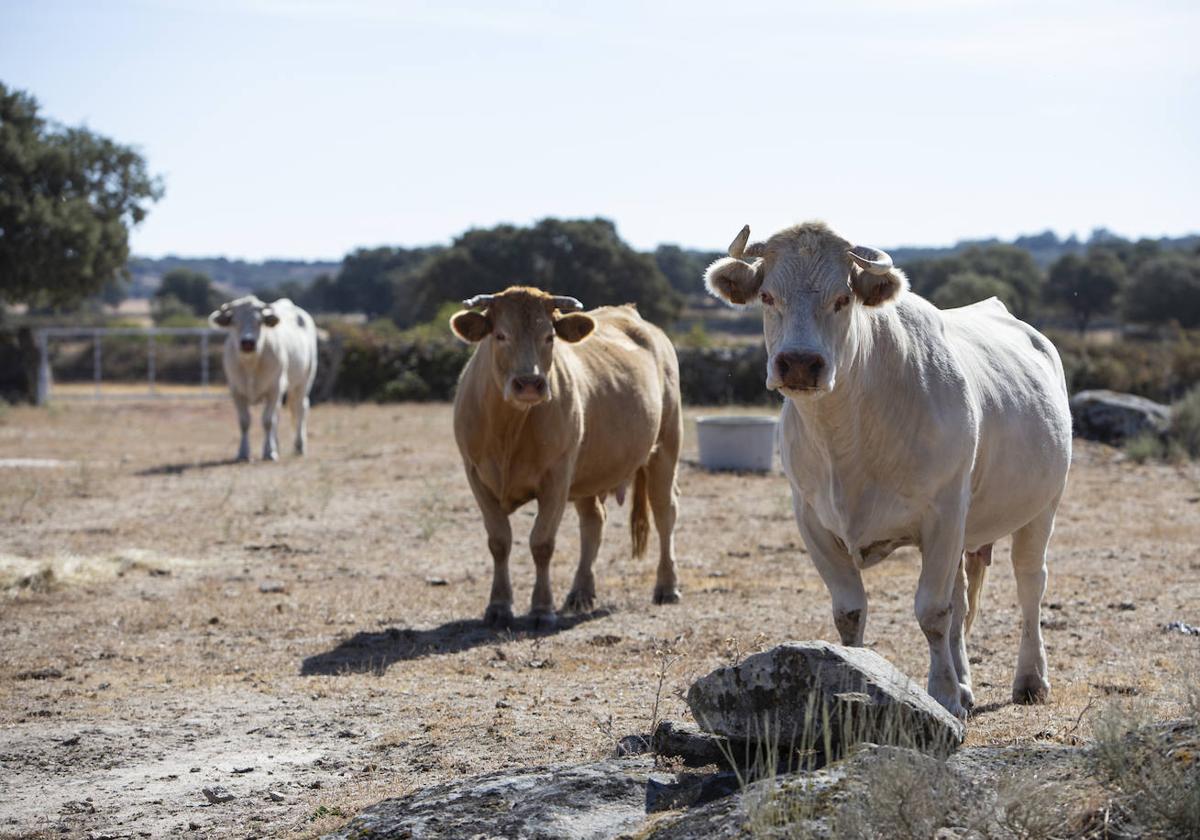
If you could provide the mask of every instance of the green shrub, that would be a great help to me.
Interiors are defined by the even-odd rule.
[[[1152,460],[1157,460],[1164,457],[1166,450],[1162,440],[1154,432],[1143,432],[1143,433],[1126,441],[1123,447],[1124,454],[1131,460],[1139,464]]]
[[[1190,391],[1177,403],[1173,406],[1169,435],[1172,444],[1178,447],[1191,458],[1200,457],[1200,385]]]

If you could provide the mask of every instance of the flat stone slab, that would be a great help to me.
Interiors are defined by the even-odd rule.
[[[535,840],[608,840],[636,830],[646,819],[648,787],[653,766],[651,758],[639,756],[579,765],[547,766],[497,772],[462,781],[432,786],[406,797],[384,800],[357,815],[338,831],[325,836],[325,840],[452,840],[504,838]]]

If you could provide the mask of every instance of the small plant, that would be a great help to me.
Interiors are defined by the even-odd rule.
[[[328,807],[324,805],[319,805],[309,817],[309,822],[312,822],[329,817],[345,817],[346,815],[338,806]]]
[[[1169,433],[1172,444],[1177,446],[1191,458],[1200,458],[1200,385],[1191,390],[1173,406]]]
[[[1124,442],[1123,450],[1127,458],[1138,464],[1153,460],[1161,460],[1166,453],[1164,445],[1158,436],[1151,432],[1144,432]]]

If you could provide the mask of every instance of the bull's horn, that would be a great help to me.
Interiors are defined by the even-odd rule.
[[[743,257],[745,248],[749,239],[750,231],[750,226],[745,224],[728,248],[728,252],[729,256],[739,259]]]
[[[272,306],[265,306],[261,311],[262,317],[265,318],[274,316],[274,312]]]
[[[552,301],[554,308],[564,312],[571,312],[582,311],[584,308],[583,304],[576,298],[568,296],[553,296]]]
[[[854,262],[867,272],[873,274],[885,274],[893,268],[892,258],[884,251],[867,246],[857,245],[849,249],[847,253]]]
[[[231,307],[229,302],[223,302],[219,308],[221,312],[230,311]]]
[[[495,296],[491,294],[481,294],[463,301],[463,306],[470,309],[487,306],[491,304]]]

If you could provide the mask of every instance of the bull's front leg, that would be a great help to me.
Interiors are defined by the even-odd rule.
[[[264,460],[275,461],[279,460],[278,447],[278,425],[281,402],[281,393],[279,389],[267,394],[262,415],[262,426],[264,435],[263,450],[262,456]]]
[[[238,416],[241,437],[237,457],[237,461],[250,461],[250,449],[249,430],[251,423],[251,415],[249,401],[245,395],[233,391],[232,396]]]
[[[922,564],[914,604],[915,615],[929,645],[930,663],[927,688],[930,695],[955,716],[966,717],[966,704],[972,702],[970,681],[962,629],[966,608],[965,572],[962,563],[967,492],[965,488],[961,493],[953,493],[951,499],[939,499],[932,514],[922,528]]]
[[[564,465],[545,477],[537,494],[538,512],[530,534],[530,548],[535,567],[535,583],[532,595],[530,613],[535,630],[551,630],[557,625],[550,579],[550,564],[554,551],[556,535],[567,503],[571,465]]]
[[[510,521],[499,502],[487,487],[480,482],[472,467],[467,467],[469,483],[481,512],[488,539],[488,547],[493,559],[494,573],[489,602],[484,615],[484,622],[491,627],[505,628],[511,625],[513,617],[512,603],[513,599],[509,566],[512,538]]]
[[[796,519],[814,565],[831,595],[834,622],[842,643],[848,646],[862,646],[868,613],[867,597],[860,570],[844,547],[816,518],[811,509],[793,491],[793,505]]]

